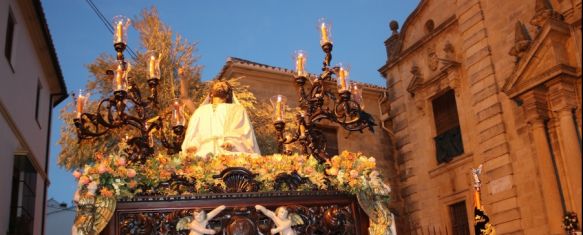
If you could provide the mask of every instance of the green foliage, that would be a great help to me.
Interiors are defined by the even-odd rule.
[[[161,53],[161,80],[158,89],[159,112],[149,114],[152,116],[167,113],[173,98],[197,98],[200,94],[200,73],[201,67],[196,64],[198,57],[194,56],[196,49],[196,43],[190,43],[180,35],[173,32],[170,27],[164,24],[160,19],[156,8],[148,10],[143,10],[140,15],[132,20],[133,26],[138,32],[140,36],[140,50],[136,52],[136,58],[130,58],[126,52],[126,59],[131,65],[131,71],[129,75],[129,80],[135,83],[144,98],[150,95],[147,83],[148,60],[147,53],[150,49]],[[63,147],[59,155],[58,164],[68,169],[78,168],[92,161],[92,157],[95,152],[109,153],[115,150],[117,144],[122,137],[135,135],[136,130],[130,129],[116,129],[99,138],[77,141],[76,128],[72,125],[75,114],[72,109],[74,105],[72,103],[67,105],[61,111],[60,116],[64,123],[58,143]],[[86,108],[86,112],[95,112],[99,101],[112,95],[112,79],[106,75],[106,70],[115,69],[116,62],[113,51],[109,54],[102,54],[92,63],[86,66],[92,77],[85,89],[93,95]],[[181,69],[181,76],[178,76],[178,69]]]

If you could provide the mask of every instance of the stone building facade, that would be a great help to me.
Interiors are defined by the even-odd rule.
[[[386,80],[389,93],[390,121],[397,153],[395,162],[398,176],[397,194],[394,198],[399,234],[473,234],[473,214],[474,202],[471,169],[483,164],[482,179],[482,204],[499,234],[564,234],[561,224],[565,211],[575,211],[581,222],[581,49],[581,0],[524,0],[518,1],[486,0],[421,0],[418,6],[406,20],[400,30],[397,22],[391,22],[392,35],[385,41],[388,56],[386,63],[378,70]]]
[[[67,91],[46,21],[40,0],[9,0],[0,2],[0,72],[0,234],[44,234],[44,220],[47,189],[49,183],[48,172],[52,109],[67,97]]]

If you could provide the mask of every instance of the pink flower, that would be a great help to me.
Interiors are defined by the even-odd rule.
[[[133,178],[136,174],[136,171],[133,169],[128,169],[126,173],[129,178]]]
[[[122,157],[118,158],[116,158],[116,165],[119,166],[125,166],[126,164],[126,159]]]
[[[82,174],[79,170],[75,170],[72,174],[76,179],[79,179],[80,178]]]
[[[98,171],[101,175],[102,174],[106,172],[107,172],[107,166],[104,164],[100,164],[98,167]]]
[[[86,176],[81,176],[79,179],[79,184],[84,185],[88,184],[90,181],[90,179]]]
[[[359,172],[356,170],[351,170],[350,172],[350,176],[353,178],[357,178],[359,176]]]

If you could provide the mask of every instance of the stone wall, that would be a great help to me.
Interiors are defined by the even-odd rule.
[[[484,206],[499,234],[562,234],[560,223],[564,210],[575,210],[581,218],[580,180],[582,172],[567,162],[580,166],[581,149],[574,149],[582,140],[574,134],[581,131],[580,101],[581,79],[581,22],[581,1],[548,2],[544,0],[528,1],[494,1],[464,0],[452,1],[422,0],[417,8],[404,23],[401,31],[392,26],[393,34],[385,43],[389,52],[387,63],[379,70],[386,79],[390,100],[390,114],[397,152],[396,162],[399,175],[399,197],[403,198],[398,230],[403,234],[432,234],[433,229],[452,231],[449,205],[465,200],[469,227],[474,226],[472,217],[474,204],[470,170],[483,163],[481,194]],[[431,100],[448,90],[455,91],[464,152],[449,162],[439,164],[435,159],[436,152],[433,138],[436,134]],[[573,113],[571,123],[567,123],[569,111]],[[533,111],[544,116],[533,118]],[[557,108],[553,111],[553,104],[557,104]]]

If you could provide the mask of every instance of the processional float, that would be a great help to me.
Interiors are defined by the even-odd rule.
[[[127,30],[131,20],[117,16],[114,20],[114,45],[117,61],[115,69],[106,73],[112,79],[113,95],[97,103],[97,110],[93,113],[84,112],[89,99],[88,94],[80,93],[77,97],[77,116],[73,120],[80,143],[84,140],[98,138],[116,129],[133,128],[135,136],[126,136],[120,144],[120,152],[96,154],[91,164],[73,174],[78,178],[79,186],[75,196],[78,209],[73,228],[73,234],[267,234],[388,234],[392,219],[387,205],[390,188],[382,182],[375,168],[375,159],[358,153],[344,152],[337,156],[327,156],[324,136],[316,124],[322,120],[332,121],[348,131],[373,130],[374,119],[361,108],[362,94],[359,86],[349,82],[349,68],[345,66],[331,66],[332,53],[331,24],[325,20],[318,23],[321,34],[321,46],[326,55],[320,76],[310,76],[305,70],[306,54],[300,50],[295,56],[296,70],[294,78],[302,111],[296,115],[297,129],[286,134],[284,115],[286,98],[280,95],[272,99],[275,120],[274,124],[281,153],[270,156],[240,155],[224,155],[202,158],[180,153],[186,127],[184,114],[179,102],[172,102],[169,113],[162,113],[158,99],[158,87],[160,83],[160,54],[154,52],[149,55],[148,72],[149,96],[144,98],[129,74],[131,70],[130,62],[126,61],[123,53],[127,46]],[[283,146],[297,141],[302,147],[301,154],[288,152]],[[338,83],[338,92],[331,91],[324,84],[334,80]]]

